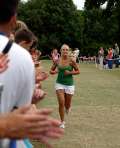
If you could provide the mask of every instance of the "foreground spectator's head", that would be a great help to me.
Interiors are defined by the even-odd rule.
[[[16,25],[16,14],[19,1],[20,0],[0,0],[0,32],[1,32],[7,36],[10,36],[11,31],[14,30],[14,29]]]
[[[0,0],[0,24],[5,24],[9,23],[11,26],[12,27],[13,23],[15,26],[16,22],[16,13],[19,1],[20,0]]]

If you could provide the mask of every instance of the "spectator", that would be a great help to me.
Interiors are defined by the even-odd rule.
[[[98,53],[99,61],[99,69],[102,70],[103,68],[103,63],[104,55],[104,51],[103,47],[101,47]]]
[[[32,32],[30,30],[26,29],[20,29],[16,31],[15,36],[15,42],[21,46],[29,51],[33,43],[33,36],[34,36]]]
[[[42,99],[44,98],[46,94],[41,88],[39,83],[44,80],[48,77],[47,73],[43,72],[42,71],[40,67],[40,63],[39,65],[40,62],[38,61],[38,57],[35,62],[34,60],[35,64],[35,69],[36,77],[35,75],[36,81],[36,83],[34,92],[32,100],[32,103],[36,104],[37,103]],[[32,32],[30,30],[26,29],[21,29],[17,31],[15,35],[15,39],[16,43],[17,43],[28,50],[29,52],[31,49],[31,47],[34,48],[36,47],[33,47],[34,42],[33,39],[34,41],[34,36]],[[38,52],[36,55],[36,56],[40,56],[38,50],[34,50]]]
[[[59,59],[60,55],[58,52],[58,51],[55,47],[55,50],[54,48],[51,54],[53,63],[57,63]]]
[[[108,51],[108,58],[109,60],[113,58],[113,53],[112,48],[109,48]]]
[[[10,112],[15,108],[17,107],[18,108],[26,104],[31,104],[31,99],[33,94],[34,84],[34,65],[30,55],[25,49],[14,43],[13,43],[8,54],[8,55],[10,59],[9,67],[5,72],[0,75],[0,82],[3,84],[4,88],[2,93],[1,100],[0,109],[1,113],[5,113]],[[7,44],[9,40],[8,38],[10,35],[11,31],[15,25],[16,23],[16,11],[19,0],[1,0],[0,3],[0,51],[2,51]],[[46,120],[46,113],[44,113],[42,117],[42,113],[40,118],[44,119],[43,122],[39,120],[35,119],[40,122],[38,123],[39,128],[41,124],[45,127],[43,131],[38,131],[39,133],[39,139],[40,139],[46,143],[47,143],[48,138],[54,138],[57,136],[61,136],[61,132],[59,128],[57,127],[58,123],[52,119]],[[9,140],[4,140],[3,138],[0,142],[0,147],[4,147],[8,148],[9,146]],[[32,113],[34,114],[38,111],[34,110],[30,112],[30,117]],[[59,134],[56,133],[58,132]]]
[[[108,65],[109,69],[112,69],[113,65],[113,52],[112,48],[109,48],[108,51],[108,56],[107,54],[108,61]]]
[[[115,50],[114,48],[115,52],[115,67],[118,68],[119,66],[119,60],[116,58],[119,58],[119,47],[117,43],[115,43]]]
[[[20,20],[17,20],[16,23],[15,30],[14,28],[15,32],[20,29],[28,29],[27,25],[25,24],[26,23]]]
[[[75,48],[73,52],[75,62],[79,63],[79,52],[80,52],[78,48]]]
[[[36,121],[42,123],[40,122],[47,123],[45,122],[49,119],[48,118],[47,116],[52,112],[49,110],[43,110],[39,111],[39,110],[34,111],[34,114],[32,111],[32,115],[27,114],[33,109],[33,106],[30,105],[30,106],[23,107],[13,112],[5,114],[0,115],[0,138],[14,138],[19,139],[28,137],[33,139],[35,138],[39,139],[41,135],[39,135],[37,131],[46,131],[46,127],[41,126],[37,124],[36,125]],[[4,72],[8,67],[8,64],[9,60],[7,55],[1,54],[0,55],[0,73]],[[54,120],[54,124],[56,123],[56,125],[59,124]],[[48,126],[51,124],[48,121],[48,125],[45,126]],[[0,142],[0,147],[2,147],[2,145]],[[51,121],[53,122],[52,119]],[[46,117],[46,121],[45,119]]]
[[[119,47],[117,43],[115,43],[115,50],[114,48],[115,52],[115,57],[117,57],[118,59],[119,55]]]

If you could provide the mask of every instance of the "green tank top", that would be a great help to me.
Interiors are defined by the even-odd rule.
[[[58,76],[56,82],[64,85],[72,86],[73,84],[73,76],[71,75],[67,75],[65,76],[64,74],[65,70],[72,71],[73,69],[73,67],[71,66],[59,66],[58,64]]]

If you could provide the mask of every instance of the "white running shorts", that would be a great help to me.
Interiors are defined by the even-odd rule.
[[[55,90],[60,90],[60,89],[64,90],[66,94],[70,94],[73,95],[75,90],[75,86],[74,85],[70,86],[57,83],[55,85]]]

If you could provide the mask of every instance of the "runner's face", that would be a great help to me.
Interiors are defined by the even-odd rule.
[[[61,55],[66,56],[68,56],[69,52],[69,47],[68,46],[64,46],[61,50]]]

